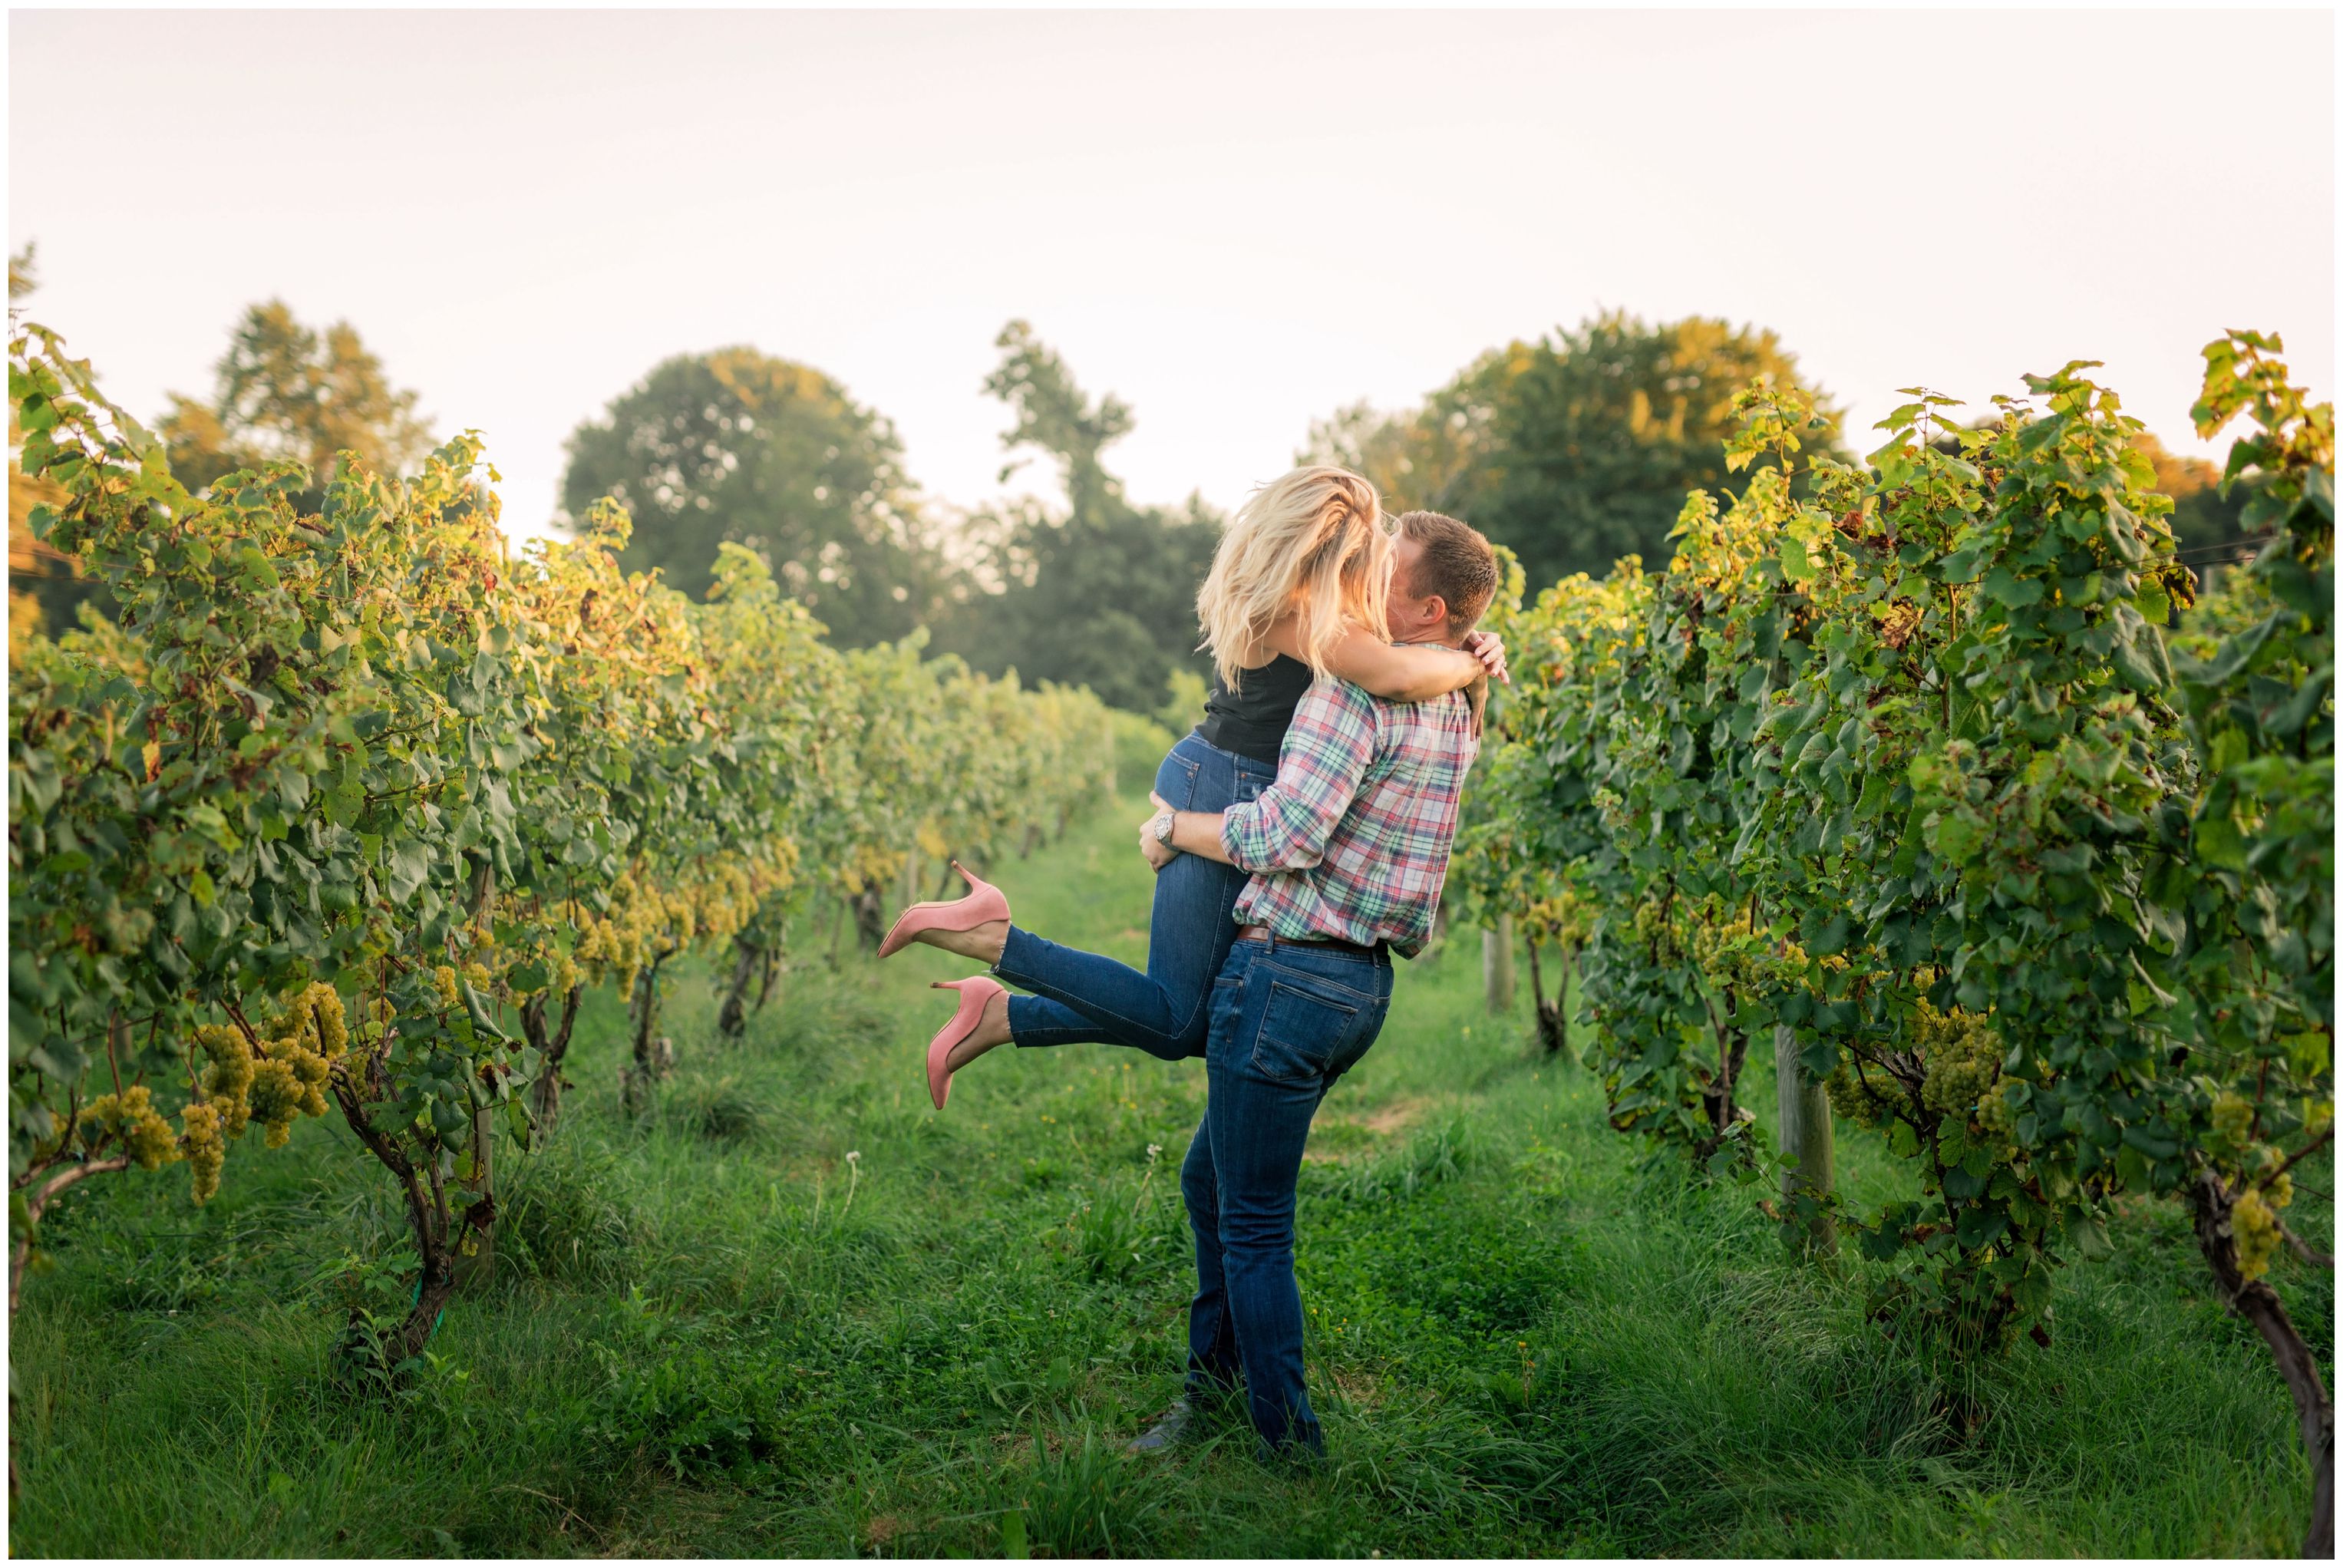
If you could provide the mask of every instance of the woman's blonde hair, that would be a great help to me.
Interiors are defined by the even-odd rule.
[[[1212,650],[1223,684],[1235,690],[1248,658],[1256,656],[1272,624],[1287,613],[1295,614],[1304,658],[1316,674],[1325,674],[1324,658],[1349,619],[1383,638],[1393,549],[1373,485],[1357,474],[1326,465],[1295,469],[1254,491],[1232,519],[1196,600],[1205,648]]]

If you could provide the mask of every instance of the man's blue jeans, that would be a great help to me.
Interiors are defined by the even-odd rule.
[[[1196,1242],[1198,1290],[1191,1309],[1188,1385],[1192,1394],[1232,1390],[1242,1370],[1252,1420],[1266,1449],[1273,1452],[1295,1445],[1322,1452],[1322,1436],[1303,1386],[1303,1323],[1294,1267],[1296,1187],[1301,1160],[1313,1115],[1328,1089],[1372,1047],[1386,1013],[1393,982],[1389,959],[1321,946],[1248,940],[1234,943],[1212,990],[1207,1052],[1208,1107],[1182,1169],[1182,1188]]]
[[[1204,1055],[1210,990],[1234,938],[1233,907],[1248,879],[1241,869],[1202,857],[1184,854],[1174,858],[1155,878],[1146,973],[1101,956],[1052,943],[1012,925],[993,973],[1033,995],[1011,997],[1008,1017],[1014,1043],[1021,1047],[1098,1042],[1127,1044],[1170,1061]],[[1176,809],[1218,811],[1254,799],[1275,777],[1275,766],[1221,749],[1192,733],[1174,745],[1159,767],[1154,791]]]

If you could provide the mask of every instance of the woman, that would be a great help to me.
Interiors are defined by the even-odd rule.
[[[1299,699],[1320,673],[1342,678],[1393,701],[1426,700],[1505,670],[1502,645],[1483,636],[1470,651],[1390,645],[1383,637],[1393,551],[1373,486],[1340,467],[1300,467],[1256,492],[1230,523],[1197,601],[1215,668],[1202,725],[1172,749],[1157,772],[1153,793],[1171,808],[1213,812],[1252,799],[1274,779],[1280,747]],[[881,959],[917,940],[980,960],[1032,995],[1011,996],[990,976],[936,983],[960,992],[960,1008],[929,1047],[928,1075],[934,1104],[943,1107],[952,1072],[994,1045],[1045,1046],[1093,1041],[1126,1044],[1169,1060],[1203,1055],[1211,986],[1236,935],[1232,910],[1246,873],[1201,856],[1181,855],[1163,867],[1155,884],[1147,972],[1048,941],[1011,925],[1007,901],[998,890],[961,869],[972,890],[960,900],[916,904],[900,916],[880,950]]]

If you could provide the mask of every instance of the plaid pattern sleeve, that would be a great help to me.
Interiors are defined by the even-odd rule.
[[[1223,815],[1222,845],[1235,864],[1254,873],[1236,906],[1236,919],[1292,938],[1331,937],[1366,945],[1384,940],[1403,956],[1413,956],[1428,940],[1444,879],[1465,775],[1478,749],[1470,700],[1461,692],[1413,705],[1381,701],[1349,683],[1320,681],[1300,703],[1282,750],[1278,778],[1255,801],[1232,807]]]
[[[1358,687],[1320,679],[1299,701],[1281,750],[1277,779],[1252,801],[1234,805],[1224,813],[1222,842],[1234,866],[1252,872],[1306,869],[1319,865],[1327,843],[1348,809],[1374,756],[1376,731],[1372,699]]]

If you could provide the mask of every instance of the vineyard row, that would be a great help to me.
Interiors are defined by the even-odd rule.
[[[368,1351],[386,1368],[417,1353],[454,1288],[458,1259],[493,1237],[498,1144],[530,1148],[558,1116],[564,1060],[586,984],[613,978],[633,1003],[628,1101],[639,1106],[665,1064],[656,1022],[661,966],[689,949],[733,953],[726,1028],[769,991],[785,921],[817,893],[867,920],[922,857],[983,864],[1054,833],[1111,783],[1111,715],[1089,692],[989,679],[907,640],[842,653],[749,550],[726,546],[708,603],[616,567],[628,521],[606,505],[577,538],[506,554],[478,438],[452,440],[407,482],[346,467],[312,515],[295,504],[311,477],[292,462],[226,477],[196,498],[175,480],[154,437],[97,392],[89,371],[36,327],[13,341],[10,371],[25,482],[46,488],[33,528],[111,591],[115,616],[31,649],[10,687],[12,1312],[45,1208],[81,1180],[184,1161],[198,1202],[218,1189],[229,1148],[256,1128],[274,1148],[300,1117],[338,1114],[397,1188],[422,1267],[411,1308]]]
[[[2209,345],[2197,428],[2206,437],[2246,416],[2227,478],[2250,494],[2244,521],[2269,542],[2204,603],[2177,551],[2134,419],[2075,363],[1964,427],[1947,398],[1915,387],[1864,466],[1806,453],[1822,422],[1803,393],[1760,384],[1741,395],[1727,467],[1749,476],[1737,497],[1690,496],[1664,573],[1625,559],[1602,581],[1576,575],[1498,616],[1517,670],[1461,842],[1460,874],[1489,922],[1504,917],[1577,965],[1612,1122],[1714,1179],[1784,1170],[1775,1214],[1794,1246],[1829,1252],[1844,1232],[1878,1264],[1875,1316],[1973,1352],[2051,1333],[2055,1271],[2107,1250],[2120,1193],[2180,1197],[2219,1294],[2259,1331],[2292,1388],[2317,1487],[2313,1552],[2331,1553],[2333,1411],[2318,1366],[2268,1277],[2281,1247],[2332,1269],[2284,1222],[2298,1164],[2332,1138],[2333,412],[2290,385],[2276,338],[2239,332]],[[1916,1164],[1913,1198],[1855,1215],[1828,1188],[1831,1112]],[[1778,1146],[1767,1151],[1739,1096],[1753,1040],[1775,1052]],[[1559,1047],[1563,1020],[1539,988],[1540,1024]]]

